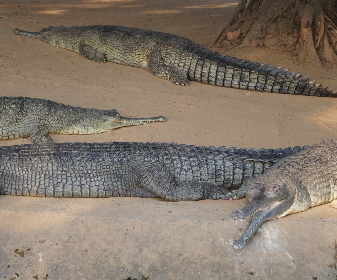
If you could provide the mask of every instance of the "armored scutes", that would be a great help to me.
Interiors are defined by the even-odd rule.
[[[275,162],[284,157],[300,151],[301,147],[273,150],[259,149],[247,149],[204,147],[162,143],[115,143],[67,143],[0,147],[0,194],[52,197],[104,197],[115,196],[160,197],[171,201],[227,198],[228,188],[238,187],[242,184],[243,180],[262,173]]]
[[[282,159],[269,169],[266,173],[244,182],[238,191],[234,191],[228,197],[232,199],[243,197],[245,194],[248,204],[243,209],[234,211],[231,216],[234,219],[239,219],[252,218],[247,228],[233,244],[234,248],[241,249],[252,236],[263,222],[270,219],[282,217],[294,213],[304,211],[311,207],[330,202],[337,198],[337,142],[333,141],[311,147],[298,153]]]
[[[32,32],[14,29],[14,33],[23,36],[40,39],[53,45],[76,52],[93,61],[100,62],[109,61],[126,65],[149,69],[155,76],[166,79],[176,84],[187,85],[189,80],[220,86],[270,92],[320,96],[337,96],[337,94],[307,78],[302,78],[301,74],[289,73],[287,69],[283,70],[279,67],[242,60],[214,52],[188,39],[174,35],[155,31],[117,26],[99,25],[95,26],[71,27],[47,27],[38,32]]]
[[[73,107],[69,105],[66,105],[48,100],[24,97],[0,97],[0,140],[12,139],[30,136],[32,141],[37,144],[48,143],[53,143],[48,133],[69,134],[91,134],[100,133],[108,130],[126,126],[140,125],[151,122],[164,122],[167,120],[163,116],[152,118],[131,118],[121,117],[116,109],[110,110],[101,110],[90,108]]]

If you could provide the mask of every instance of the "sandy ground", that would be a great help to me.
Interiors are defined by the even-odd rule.
[[[58,0],[32,1],[2,0],[0,4],[0,80],[2,96],[26,96],[43,98],[76,106],[104,109],[116,108],[122,116],[134,117],[167,116],[168,122],[120,129],[97,135],[73,136],[51,135],[55,142],[82,142],[127,141],[172,142],[198,145],[275,148],[318,143],[322,139],[337,138],[337,99],[319,98],[255,92],[216,87],[193,82],[187,87],[176,86],[167,81],[154,77],[149,71],[110,63],[102,64],[92,62],[74,53],[53,47],[41,41],[14,35],[12,31],[16,27],[33,31],[52,25],[57,26],[108,24],[150,29],[184,36],[208,47],[219,27],[234,11],[237,1],[215,0],[174,0],[168,1],[146,0],[98,0],[78,1]],[[147,279],[295,279],[336,279],[337,212],[327,204],[301,213],[265,223],[246,247],[240,251],[232,249],[231,242],[247,224],[230,222],[229,216],[232,211],[245,205],[245,201],[207,201],[174,203],[156,199],[119,198],[103,199],[49,199],[0,196],[0,279],[124,279],[128,278]],[[336,69],[321,69],[299,63],[296,59],[274,49],[259,49],[243,48],[227,52],[237,57],[285,67],[310,77],[318,82],[337,90]],[[1,141],[0,145],[31,143],[29,138],[9,141]]]

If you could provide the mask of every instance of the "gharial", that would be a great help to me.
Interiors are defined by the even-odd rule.
[[[226,188],[237,188],[242,184],[243,180],[262,173],[275,162],[281,158],[298,152],[304,148],[299,147],[273,150],[259,149],[246,149],[205,147],[191,146],[172,143],[140,143],[114,142],[112,143],[67,143],[0,147],[0,194],[52,197],[106,197],[117,196],[158,197],[173,201],[209,199],[226,199],[231,192]]]
[[[296,74],[280,67],[239,59],[212,51],[188,39],[176,35],[148,30],[109,25],[97,25],[95,26],[71,27],[52,27],[44,28],[39,32],[32,32],[14,29],[14,33],[23,36],[40,39],[53,45],[79,53],[90,60],[103,63],[107,61],[149,69],[155,76],[166,79],[176,84],[187,85],[190,80],[220,86],[261,91],[293,94],[336,97],[337,94],[313,81],[309,81],[308,77],[302,78],[301,74]]]
[[[241,249],[249,240],[263,222],[270,219],[283,217],[289,214],[300,212],[321,204],[330,202],[337,199],[337,141],[331,141],[313,146],[298,153],[289,156],[280,160],[262,175],[250,179],[244,182],[239,190],[232,191],[231,195],[228,194],[227,198],[234,199],[238,199],[246,196],[248,204],[243,209],[234,211],[231,216],[235,220],[240,219],[251,218],[250,223],[244,231],[233,243],[234,248]]]
[[[154,198],[158,197],[173,201],[211,199],[238,199],[246,196],[249,204],[241,210],[234,211],[231,218],[238,219],[253,217],[245,232],[233,243],[235,249],[242,248],[264,221],[289,214],[304,211],[311,207],[337,199],[337,141],[310,147],[298,147],[282,149],[243,149],[220,147],[201,147],[170,143],[67,143],[0,147],[0,194],[51,197],[118,197],[122,196]]]
[[[148,118],[129,118],[120,116],[116,109],[108,110],[100,110],[93,108],[86,108],[76,107],[38,98],[20,97],[0,97],[0,140],[12,139],[30,136],[32,141],[38,144],[47,143],[54,143],[48,133],[71,134],[89,134],[100,133],[112,129],[127,126],[139,125],[152,122],[165,122],[166,120],[163,116]]]

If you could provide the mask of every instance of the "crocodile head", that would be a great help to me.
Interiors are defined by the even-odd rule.
[[[247,189],[246,193],[246,197],[248,204],[242,209],[235,210],[231,215],[233,220],[251,218],[251,220],[249,224],[242,234],[233,242],[233,247],[236,249],[241,249],[253,235],[262,223],[267,220],[286,215],[294,202],[295,196],[295,187],[294,189],[292,180],[282,176],[282,178],[276,176],[270,175],[272,176],[264,175],[249,180],[244,183]]]
[[[51,26],[47,28],[42,28],[40,32],[37,32],[35,36],[32,38],[36,38],[46,42],[54,46],[68,49],[73,51],[77,51],[78,41],[79,38],[76,38],[77,33],[72,32],[72,28],[68,28],[63,26],[55,27]],[[31,35],[34,32],[30,32]],[[26,34],[28,33],[27,31]]]
[[[166,122],[166,118],[162,116],[157,117],[143,118],[132,118],[124,117],[120,116],[118,113],[110,116],[102,116],[102,121],[97,124],[98,128],[104,130],[108,130],[126,126],[142,125],[143,124],[154,122]]]
[[[71,120],[68,126],[67,126],[62,123],[62,127],[54,131],[52,129],[51,133],[70,134],[90,134],[101,133],[110,130],[122,127],[129,126],[140,125],[153,122],[166,122],[166,118],[162,116],[157,117],[143,118],[131,118],[123,117],[114,109],[110,110],[85,109],[85,112],[78,117],[75,121],[71,117],[70,120]]]

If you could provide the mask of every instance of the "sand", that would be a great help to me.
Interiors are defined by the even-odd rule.
[[[322,139],[337,138],[337,100],[332,98],[319,98],[257,92],[223,88],[191,82],[188,87],[177,86],[155,76],[146,70],[109,63],[101,64],[90,61],[72,52],[53,47],[41,41],[14,35],[12,29],[17,28],[34,31],[50,26],[60,26],[108,24],[150,29],[184,36],[208,47],[218,29],[234,12],[237,1],[173,0],[168,2],[151,0],[80,1],[58,0],[32,1],[3,0],[0,4],[0,72],[1,96],[23,96],[43,98],[75,106],[109,109],[116,108],[123,117],[148,117],[164,115],[168,122],[119,129],[96,135],[50,135],[55,142],[103,142],[118,141],[173,142],[196,145],[273,148],[319,143]],[[248,223],[232,223],[228,217],[232,211],[245,205],[246,201],[209,201],[173,203],[158,199],[118,198],[96,199],[53,199],[0,196],[0,279],[125,279],[129,277],[140,279],[251,279],[336,279],[337,211],[328,204],[264,224],[243,250],[232,249],[231,242]],[[319,68],[301,62],[287,52],[282,52],[275,48],[250,48],[246,47],[225,52],[238,57],[285,67],[337,90],[336,68]],[[32,142],[29,138],[0,142],[0,145],[26,144]],[[214,51],[224,52],[220,47]]]

